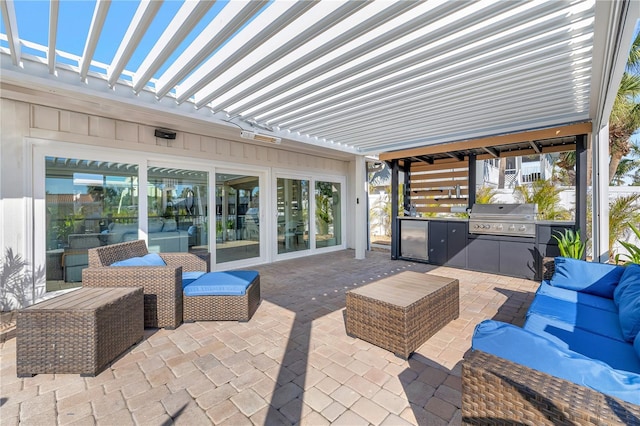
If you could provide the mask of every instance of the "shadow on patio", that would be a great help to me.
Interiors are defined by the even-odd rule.
[[[461,399],[460,360],[469,347],[474,326],[482,319],[493,318],[518,323],[518,316],[523,315],[538,283],[524,280],[402,261],[391,261],[387,252],[368,252],[366,260],[354,260],[352,251],[348,250],[260,266],[263,302],[249,323],[221,322],[200,322],[184,324],[175,330],[146,330],[144,341],[115,361],[112,366],[93,379],[74,375],[40,375],[20,380],[15,375],[15,338],[2,345],[0,371],[3,425],[27,421],[42,424],[63,424],[79,421],[101,424],[314,424],[459,424]],[[407,362],[372,344],[346,336],[344,318],[345,291],[406,270],[432,273],[460,279],[460,318],[450,323],[418,349]]]

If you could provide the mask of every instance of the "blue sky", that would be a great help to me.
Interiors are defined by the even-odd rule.
[[[96,2],[85,0],[61,0],[60,5],[56,49],[82,57]],[[138,6],[139,1],[123,0],[114,0],[111,4],[93,60],[107,64],[111,63],[130,22]],[[49,1],[35,0],[16,0],[15,5],[19,35],[21,39],[44,45],[48,45],[49,11]],[[182,0],[166,0],[163,4],[126,68],[130,71],[136,71],[147,54],[183,4]],[[193,40],[196,36],[229,1],[217,1],[155,76],[161,75],[166,69]],[[42,56],[41,53],[28,49],[24,49],[25,53]],[[0,32],[5,33],[4,23],[0,19]],[[58,62],[68,62],[58,56]],[[7,46],[6,41],[1,44]]]

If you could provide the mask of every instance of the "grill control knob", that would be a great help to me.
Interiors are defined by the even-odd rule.
[[[525,225],[521,225],[519,229],[521,231],[526,231],[526,227]]]
[[[499,224],[494,227],[498,230],[502,230],[503,229],[503,225],[501,224]]]
[[[510,231],[515,231],[515,225],[510,225],[509,228]]]

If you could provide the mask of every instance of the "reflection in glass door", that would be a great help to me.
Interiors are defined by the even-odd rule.
[[[295,179],[277,178],[277,209],[278,221],[277,226],[278,254],[305,250],[309,249],[309,181]]]
[[[260,257],[259,191],[259,176],[254,176],[224,173],[216,173],[216,264],[244,259]]]
[[[162,167],[148,167],[148,242],[149,250],[155,252],[181,252],[208,253],[208,173],[194,170],[177,169]]]
[[[316,230],[315,236],[316,244],[316,248],[335,246],[341,244],[341,214],[340,191],[340,183],[316,181],[315,186],[315,208]]]

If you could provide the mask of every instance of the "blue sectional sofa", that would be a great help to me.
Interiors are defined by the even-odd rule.
[[[523,328],[493,320],[485,320],[477,326],[473,335],[472,346],[463,363],[463,416],[465,424],[507,423],[614,424],[640,424],[640,265],[616,266],[559,257],[555,259],[555,271],[552,278],[542,282],[528,310]]]

